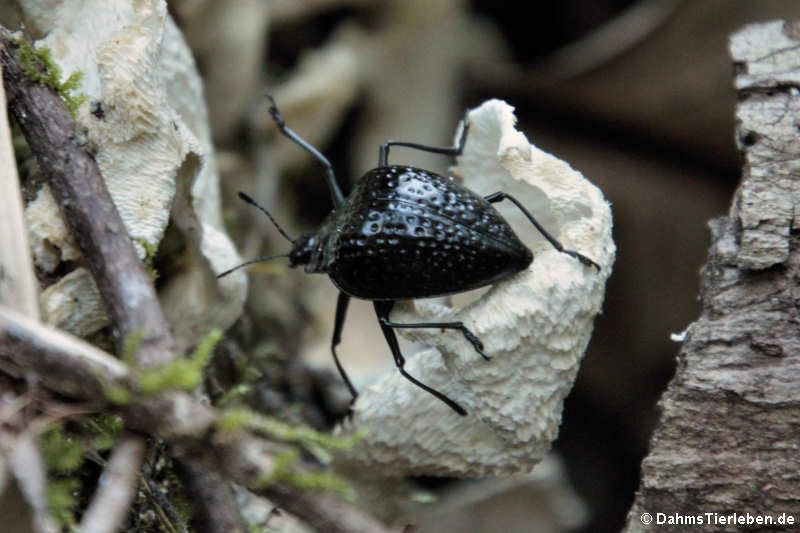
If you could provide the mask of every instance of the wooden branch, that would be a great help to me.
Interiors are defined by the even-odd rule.
[[[0,296],[0,307],[8,306],[22,314],[24,319],[39,323],[39,301],[38,286],[31,258],[23,212],[23,202],[7,114],[3,112],[0,117],[0,198],[4,199],[4,209],[0,210]],[[54,533],[59,529],[50,513],[47,498],[47,476],[36,438],[32,431],[26,431],[19,435],[14,435],[14,430],[10,428],[7,432],[0,432],[0,463],[8,463],[27,504],[33,511],[30,522],[32,529],[37,533]],[[6,110],[5,89],[0,84],[0,110]],[[2,335],[2,318],[0,318],[0,338]],[[0,465],[0,470],[5,470],[4,466]]]
[[[63,394],[91,401],[103,398],[103,382],[109,383],[128,376],[128,368],[124,363],[80,339],[62,331],[43,324],[20,313],[0,305],[0,362],[16,370],[15,374],[21,374],[26,371],[34,371],[48,387]]]
[[[317,531],[328,533],[390,533],[389,528],[351,504],[325,494],[311,493],[290,486],[277,484],[268,486],[256,492],[263,495],[283,509],[301,518]]]
[[[727,531],[742,530],[746,524],[722,522],[735,513],[744,520],[747,514],[776,520],[794,518],[794,528],[800,519],[800,475],[797,446],[800,423],[800,313],[797,281],[800,277],[800,238],[792,232],[798,227],[800,148],[796,117],[800,116],[800,25],[775,22],[748,26],[731,38],[731,50],[736,67],[737,110],[737,135],[744,158],[743,177],[728,217],[712,221],[712,246],[701,279],[702,315],[691,327],[681,350],[676,374],[659,404],[663,412],[642,467],[642,481],[624,531],[686,531],[687,525],[653,527],[645,513],[656,521],[658,513],[705,519],[704,530]],[[774,522],[768,530],[791,528],[791,523]]]
[[[137,436],[127,435],[118,441],[103,473],[99,484],[101,488],[96,493],[85,513],[81,522],[80,529],[81,533],[114,533],[119,530],[127,515],[130,504],[135,494],[145,450],[145,443],[143,438]]]
[[[227,481],[217,473],[195,461],[179,460],[177,464],[177,471],[183,483],[189,502],[194,508],[192,523],[196,532],[203,533],[246,533],[247,529],[243,525],[233,500],[233,496]]]
[[[33,513],[31,524],[35,533],[57,533],[60,529],[49,514],[47,495],[47,479],[45,466],[38,444],[36,436],[32,431],[26,431],[15,437],[8,435],[0,442],[0,453],[6,456],[10,469],[13,473],[18,485]]]
[[[28,80],[9,32],[3,28],[0,32],[0,59],[9,106],[50,185],[64,217],[80,247],[106,304],[118,343],[140,330],[144,335],[136,356],[140,367],[166,363],[174,357],[174,343],[151,281],[130,239],[108,191],[95,161],[80,144],[79,127],[57,94],[46,86]]]
[[[34,318],[39,317],[38,292],[38,285],[33,268],[24,219],[22,198],[20,192],[19,181],[7,115],[3,112],[0,116],[0,198],[3,198],[3,208],[0,212],[0,245],[0,303],[21,311]],[[4,110],[6,106],[5,91],[0,86],[0,110]]]

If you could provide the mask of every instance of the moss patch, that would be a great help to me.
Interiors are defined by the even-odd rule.
[[[23,65],[26,77],[34,83],[40,83],[56,91],[59,95],[72,115],[76,116],[78,108],[88,100],[88,96],[82,93],[75,92],[81,86],[82,72],[76,71],[71,74],[61,83],[62,74],[61,69],[54,60],[50,49],[46,47],[36,47],[24,40],[18,39],[10,39],[11,43],[17,48],[19,58]]]

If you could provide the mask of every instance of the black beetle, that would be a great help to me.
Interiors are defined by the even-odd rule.
[[[489,285],[527,268],[533,260],[532,252],[522,243],[505,220],[490,204],[507,199],[516,205],[547,240],[558,250],[574,257],[585,265],[600,268],[594,261],[575,251],[564,249],[515,198],[501,191],[482,197],[450,179],[422,169],[387,164],[390,146],[402,146],[450,156],[460,156],[466,143],[469,124],[465,117],[458,146],[434,147],[405,142],[387,141],[380,147],[378,167],[369,171],[356,183],[348,197],[344,197],[336,181],[332,165],[320,152],[287,127],[271,96],[267,95],[271,103],[269,112],[281,132],[310,153],[324,165],[335,208],[316,232],[291,239],[278,225],[269,213],[244,193],[238,193],[243,200],[261,209],[292,244],[290,253],[247,262],[222,273],[221,277],[245,265],[275,257],[289,257],[291,268],[303,264],[307,273],[327,273],[339,291],[331,349],[336,366],[354,399],[358,394],[337,358],[336,347],[340,342],[348,304],[351,297],[373,301],[379,323],[401,374],[413,383],[440,399],[460,415],[467,412],[453,400],[409,375],[394,332],[394,328],[438,328],[459,330],[483,358],[489,359],[480,340],[461,322],[394,323],[388,319],[395,301],[448,295]]]

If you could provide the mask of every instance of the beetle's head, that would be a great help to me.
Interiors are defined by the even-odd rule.
[[[291,251],[289,254],[290,267],[295,267],[299,265],[306,265],[310,262],[312,253],[316,243],[316,239],[314,235],[310,234],[304,234],[293,241],[293,246]]]

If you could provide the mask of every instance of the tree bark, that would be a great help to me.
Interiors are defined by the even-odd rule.
[[[738,531],[746,527],[773,530],[796,527],[800,518],[800,454],[798,436],[800,425],[800,288],[800,241],[796,232],[800,215],[800,137],[798,133],[800,106],[800,25],[778,22],[750,25],[731,37],[730,47],[736,70],[737,138],[743,158],[742,180],[728,216],[711,222],[712,244],[701,278],[701,316],[690,328],[680,353],[677,372],[659,404],[663,414],[651,442],[651,451],[642,464],[642,481],[624,531],[684,531],[702,522],[703,531]],[[772,524],[754,522],[750,520],[773,520]]]

